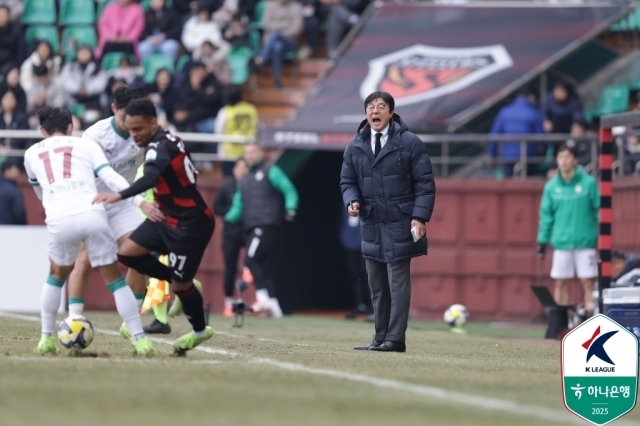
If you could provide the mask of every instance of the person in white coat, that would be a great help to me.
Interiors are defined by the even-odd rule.
[[[182,43],[189,52],[201,47],[204,42],[208,41],[217,46],[223,40],[219,26],[215,22],[211,20],[211,13],[209,9],[204,6],[199,6],[197,14],[191,17],[184,25],[182,33]]]

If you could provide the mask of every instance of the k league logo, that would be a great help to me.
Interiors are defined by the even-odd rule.
[[[611,422],[632,410],[636,403],[638,374],[638,338],[626,328],[610,318],[600,314],[589,319],[570,331],[562,340],[561,366],[563,394],[565,405],[568,410],[587,421],[597,425],[603,425]]]

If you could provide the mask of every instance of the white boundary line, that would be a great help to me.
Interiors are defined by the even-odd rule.
[[[0,357],[0,360],[34,362],[81,362],[91,363],[95,362],[110,363],[122,363],[145,364],[160,364],[168,366],[187,366],[192,364],[196,364],[200,365],[204,364],[209,365],[222,364],[224,361],[214,360],[190,360],[186,363],[166,359],[150,358],[122,358],[100,357],[76,357],[68,356],[58,357],[36,356],[6,356],[4,357]]]
[[[205,346],[199,346],[194,349],[207,353],[232,357],[242,356],[249,359],[253,363],[268,365],[292,372],[299,372],[369,384],[382,388],[398,390],[440,400],[444,402],[470,406],[483,409],[502,412],[521,417],[532,417],[553,422],[585,425],[584,421],[567,411],[563,411],[540,406],[528,405],[502,399],[472,395],[431,386],[373,377],[364,375],[310,367],[300,364],[279,361],[267,358],[260,358]],[[29,321],[40,322],[39,317],[4,312],[0,312],[0,316]],[[615,424],[619,426],[640,426],[640,422],[619,420]],[[167,339],[149,338],[155,342],[173,345],[173,341]],[[120,333],[110,330],[96,329],[99,333],[118,336]]]

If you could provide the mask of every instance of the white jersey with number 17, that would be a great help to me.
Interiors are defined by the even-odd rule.
[[[75,215],[91,210],[104,210],[103,204],[91,204],[97,193],[95,181],[98,171],[104,167],[110,166],[101,148],[92,140],[68,136],[54,136],[38,143],[29,148],[25,154],[25,168],[31,185],[40,185],[42,189],[42,200],[46,215],[46,223],[59,219]]]

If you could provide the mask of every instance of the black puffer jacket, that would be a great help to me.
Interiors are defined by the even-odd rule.
[[[366,120],[361,123],[357,135],[348,145],[344,153],[340,182],[345,207],[351,201],[359,201],[362,236],[362,253],[365,258],[387,263],[427,254],[427,241],[425,237],[414,244],[410,230],[412,218],[427,223],[431,217],[435,200],[435,185],[430,158],[422,141],[414,134],[409,131],[407,126],[397,114],[393,114],[389,129],[388,140],[376,159],[370,144],[371,129]]]

